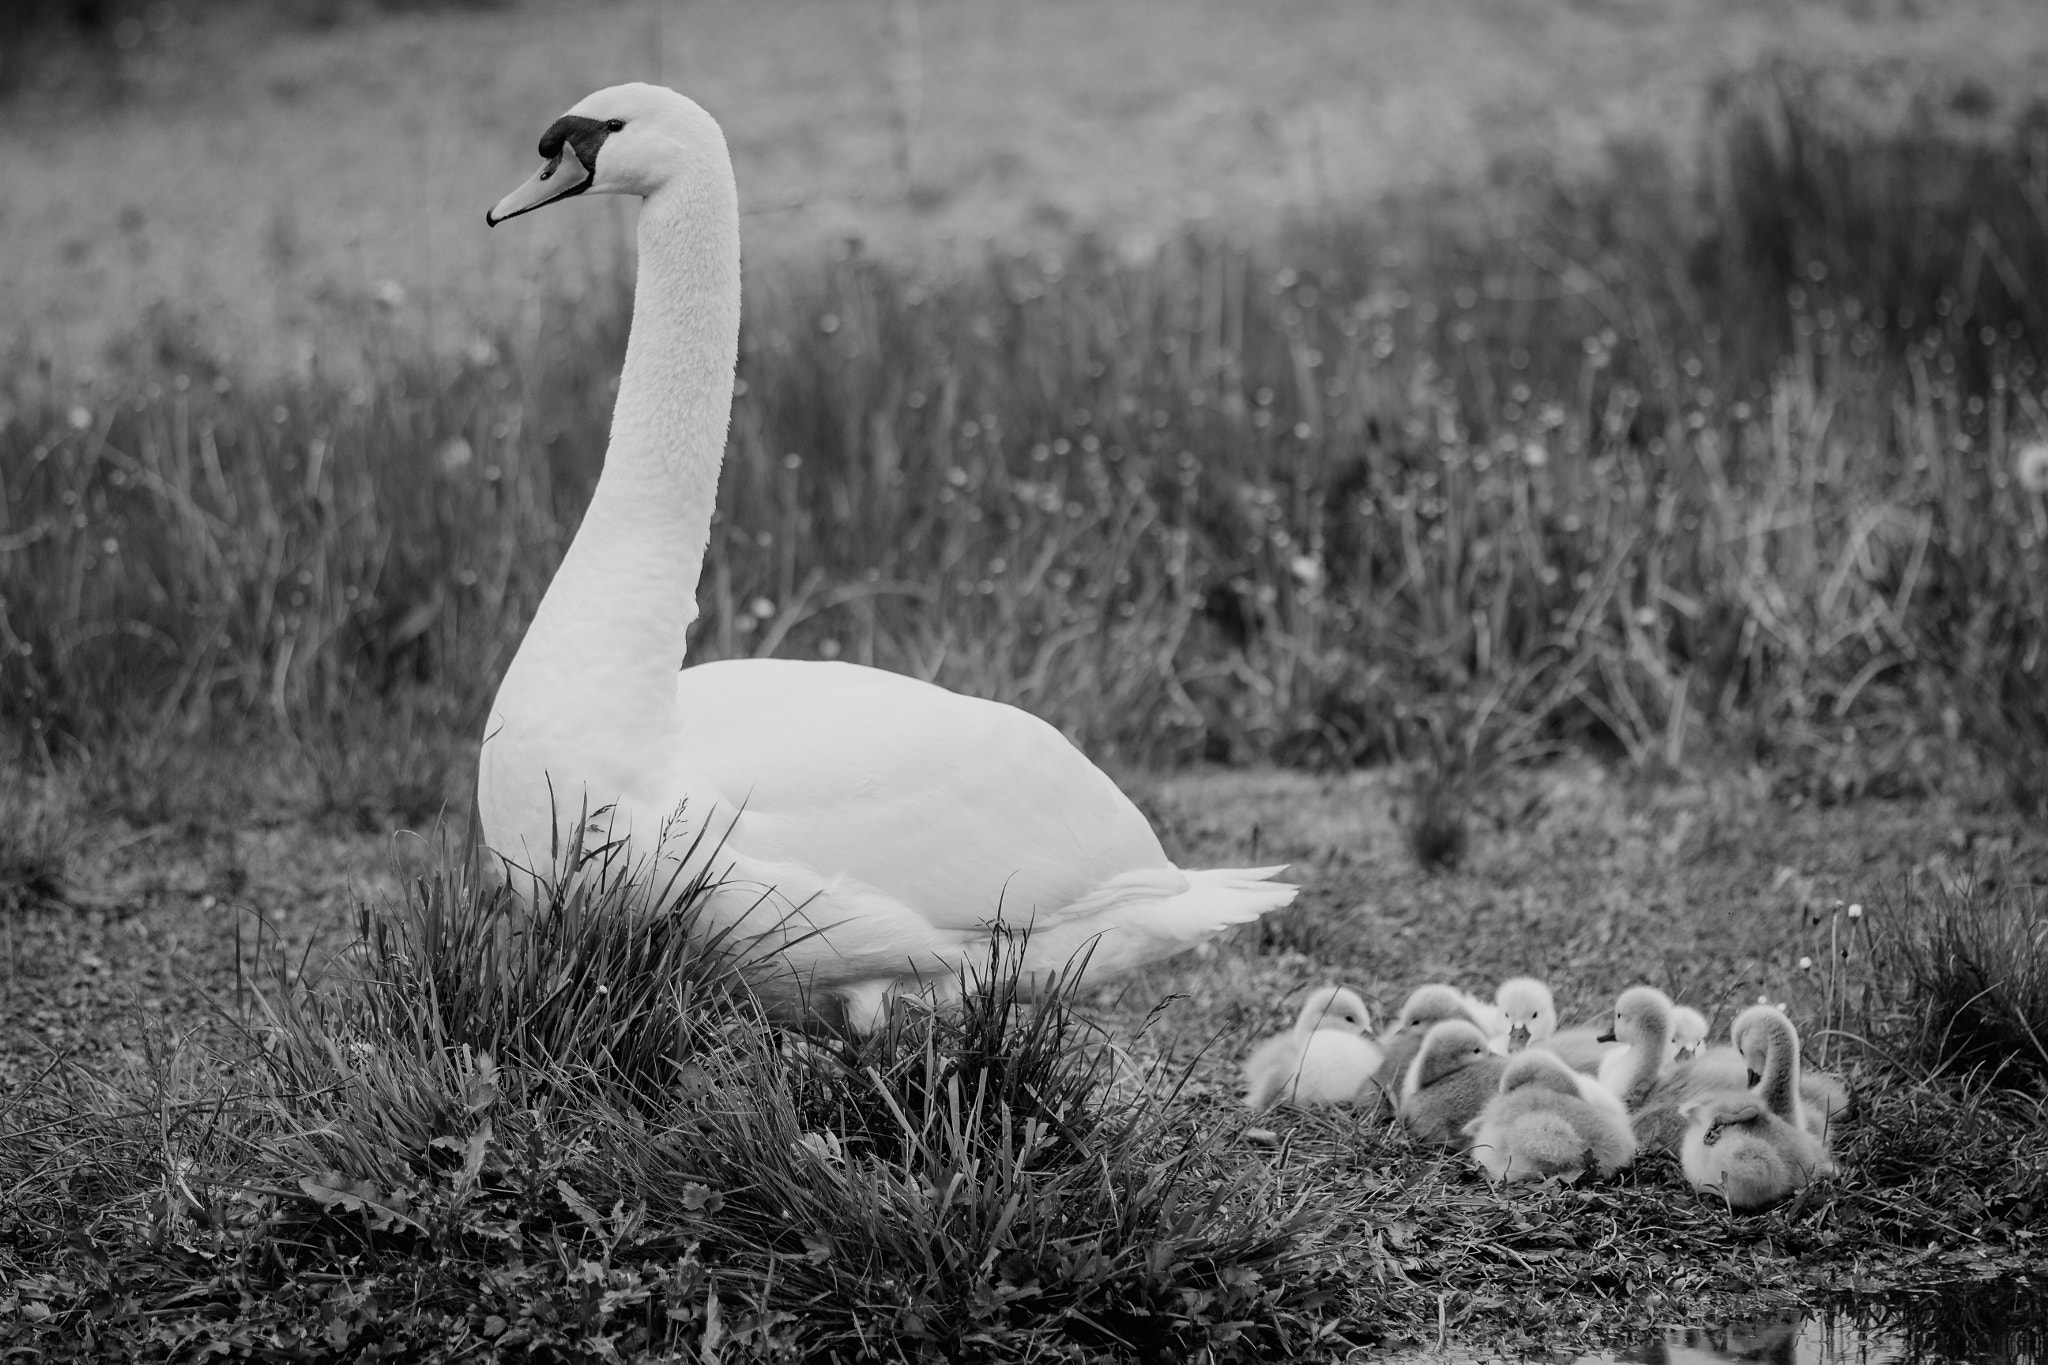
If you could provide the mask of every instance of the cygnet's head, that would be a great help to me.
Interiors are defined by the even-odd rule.
[[[603,89],[585,98],[554,122],[541,137],[538,150],[545,163],[527,182],[500,201],[486,216],[490,226],[560,200],[587,193],[650,196],[671,183],[701,172],[730,174],[725,140],[716,122],[693,101],[669,89],[645,83],[631,83]]]
[[[1627,1043],[1661,1054],[1669,1036],[1672,1001],[1661,991],[1649,986],[1636,986],[1624,991],[1617,999],[1611,1028],[1599,1041]]]
[[[1708,1029],[1707,1021],[1701,1012],[1689,1006],[1675,1006],[1671,1011],[1669,1040],[1673,1060],[1683,1061],[1692,1059],[1706,1040]]]
[[[1418,1088],[1426,1088],[1463,1069],[1493,1055],[1487,1047],[1486,1038],[1477,1025],[1468,1019],[1458,1018],[1432,1024],[1425,1036],[1416,1062],[1415,1083]]]
[[[1543,1049],[1531,1049],[1514,1054],[1502,1074],[1498,1089],[1503,1094],[1526,1087],[1545,1089],[1569,1096],[1576,1096],[1580,1093],[1578,1084],[1570,1067],[1558,1055]]]
[[[1745,1060],[1748,1067],[1750,1085],[1758,1084],[1765,1072],[1774,1037],[1782,1040],[1781,1045],[1795,1058],[1798,1054],[1799,1043],[1796,1029],[1787,1016],[1774,1005],[1759,1004],[1747,1008],[1736,1019],[1730,1031],[1731,1042]]]
[[[1341,986],[1325,986],[1314,991],[1307,998],[1297,1018],[1296,1031],[1305,1034],[1321,1029],[1330,1029],[1363,1035],[1370,1031],[1371,1021],[1367,1005],[1356,992]]]
[[[1546,1038],[1556,1031],[1557,1014],[1552,993],[1545,983],[1530,977],[1516,977],[1501,983],[1495,994],[1495,1003],[1509,1022],[1508,1045],[1511,1052],[1519,1051],[1532,1042]]]
[[[1394,1032],[1423,1031],[1438,1022],[1455,1019],[1476,1023],[1462,993],[1448,985],[1433,983],[1417,987],[1405,1001]]]

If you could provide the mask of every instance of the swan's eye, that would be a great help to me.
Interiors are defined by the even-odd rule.
[[[617,132],[622,130],[625,126],[624,120],[614,118],[607,121],[605,126],[609,132]]]

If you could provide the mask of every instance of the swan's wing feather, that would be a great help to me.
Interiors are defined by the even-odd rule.
[[[1048,928],[1074,913],[1094,913],[1141,882],[1145,900],[1183,894],[1191,883],[1166,857],[1149,823],[1114,783],[1050,725],[1016,708],[965,696],[897,674],[843,663],[754,660],[693,665],[678,674],[683,790],[707,787],[740,813],[730,841],[754,859],[810,867],[826,887],[837,881],[870,887],[913,910],[934,929],[973,932],[996,918]]]

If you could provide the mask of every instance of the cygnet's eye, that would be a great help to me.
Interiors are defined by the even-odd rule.
[[[609,132],[617,132],[622,130],[625,126],[625,122],[621,119],[614,118],[607,121],[605,126]]]

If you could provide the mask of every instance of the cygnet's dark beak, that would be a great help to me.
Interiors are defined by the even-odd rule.
[[[1600,1043],[1613,1043],[1618,1041],[1614,1028],[1611,1026],[1605,1031],[1596,1037],[1596,1041]]]
[[[1747,1070],[1747,1085],[1752,1088],[1761,1083],[1762,1075],[1753,1069]]]
[[[1519,1023],[1510,1026],[1508,1037],[1508,1044],[1510,1051],[1518,1051],[1527,1046],[1530,1040],[1530,1030],[1528,1026]]]

